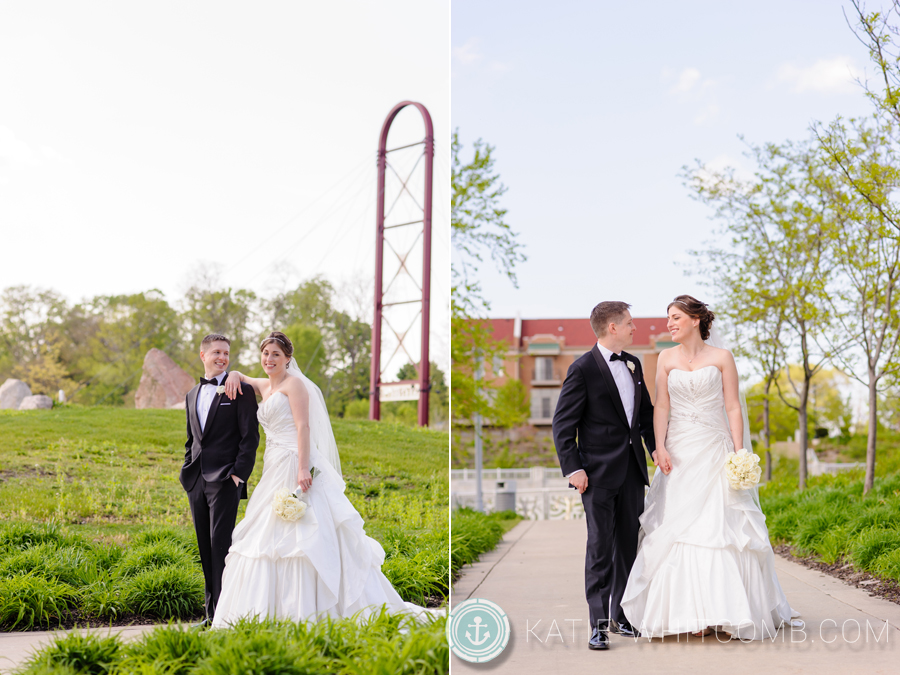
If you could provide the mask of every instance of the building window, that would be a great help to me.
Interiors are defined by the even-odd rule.
[[[492,365],[493,374],[497,377],[502,377],[504,374],[504,369],[503,367],[504,363],[502,357],[494,355]]]
[[[549,424],[553,417],[560,392],[560,388],[541,388],[531,390],[531,415],[532,423]]]
[[[550,381],[554,380],[553,365],[553,357],[535,357],[535,366],[534,381],[539,382]]]

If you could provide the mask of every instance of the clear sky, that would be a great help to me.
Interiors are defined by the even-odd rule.
[[[267,293],[287,271],[294,283],[321,273],[337,284],[372,284],[374,268],[376,153],[380,128],[391,107],[406,98],[426,104],[434,121],[436,136],[432,322],[432,355],[445,368],[448,359],[449,245],[449,0],[405,0],[318,2],[19,2],[0,0],[0,288],[21,284],[58,289],[73,301],[98,294],[121,294],[159,288],[174,302],[197,271],[211,265],[218,268],[224,285]],[[419,115],[409,108],[398,117],[388,146],[420,140],[424,133]],[[413,168],[409,153],[397,156],[399,167]]]
[[[480,275],[495,316],[538,318],[587,316],[596,301],[616,299],[631,302],[634,316],[661,316],[674,295],[687,292],[704,299],[713,295],[700,278],[683,275],[693,262],[687,251],[701,247],[714,233],[709,210],[692,199],[678,177],[679,169],[697,158],[718,167],[751,168],[738,135],[755,144],[805,138],[812,121],[867,114],[868,103],[852,76],[873,74],[866,51],[848,27],[842,9],[852,16],[851,4],[837,0],[724,1],[561,2],[454,0],[452,19],[452,123],[467,144],[480,137],[496,147],[497,168],[509,190],[503,200],[511,227],[519,233],[529,260],[519,268],[519,290],[489,267]]]

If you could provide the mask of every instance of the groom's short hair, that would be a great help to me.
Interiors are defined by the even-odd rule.
[[[597,338],[605,337],[609,323],[616,323],[623,318],[626,311],[632,306],[627,303],[619,301],[604,301],[596,305],[593,309],[590,316],[591,327]]]
[[[216,341],[222,341],[226,343],[230,346],[231,342],[226,336],[219,334],[208,334],[202,339],[200,348],[202,352],[212,343]]]

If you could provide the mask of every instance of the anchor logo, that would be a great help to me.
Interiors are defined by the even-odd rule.
[[[492,660],[506,648],[510,637],[510,630],[508,618],[501,608],[489,600],[477,598],[471,598],[462,602],[451,610],[446,628],[447,638],[450,648],[457,657],[471,663],[482,663]]]
[[[465,631],[465,636],[473,645],[478,646],[482,644],[490,638],[490,632],[486,630],[483,638],[479,639],[479,634],[481,629],[487,627],[482,625],[483,618],[477,615],[474,619],[474,624],[468,624],[467,627],[475,629],[475,639],[473,640],[469,632]]]

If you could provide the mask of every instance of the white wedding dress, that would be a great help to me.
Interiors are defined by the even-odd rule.
[[[287,395],[277,391],[259,406],[258,417],[267,437],[262,476],[249,500],[244,518],[235,528],[224,571],[221,591],[212,626],[223,629],[241,618],[254,616],[296,620],[314,620],[320,617],[349,617],[359,612],[364,617],[386,605],[388,610],[409,612],[420,615],[429,611],[410,603],[404,602],[380,569],[385,557],[383,548],[365,533],[363,520],[344,493],[345,483],[311,438],[310,465],[320,470],[307,493],[308,509],[300,521],[290,522],[279,518],[272,510],[273,494],[282,487],[292,491],[297,487],[298,459],[297,434]]]
[[[636,560],[631,570],[621,605],[630,623],[646,638],[704,630],[708,625],[743,639],[771,639],[779,626],[795,617],[775,574],[774,558],[763,514],[751,491],[731,489],[723,467],[734,446],[724,412],[722,372],[713,365],[693,371],[671,370],[667,379],[671,408],[665,447],[671,456],[672,470],[668,476],[657,470],[647,493]]]

